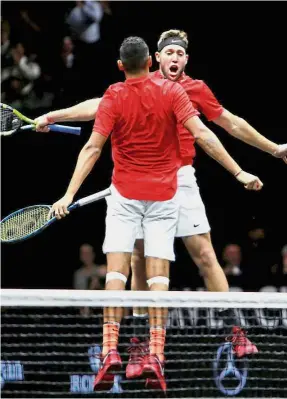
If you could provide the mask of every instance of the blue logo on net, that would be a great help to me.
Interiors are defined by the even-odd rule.
[[[1,361],[1,389],[3,388],[6,382],[24,381],[24,370],[23,366],[20,361]]]
[[[70,392],[79,393],[89,393],[93,392],[94,379],[98,372],[101,365],[100,357],[101,353],[101,347],[98,345],[94,345],[89,348],[88,353],[89,361],[91,370],[94,372],[94,375],[86,374],[88,375],[74,375],[70,376]],[[124,392],[120,384],[122,377],[119,375],[115,375],[114,380],[114,386],[110,389],[109,393],[118,394]]]
[[[246,359],[239,360],[235,361],[232,347],[232,343],[225,343],[219,347],[217,351],[216,358],[213,363],[214,379],[216,385],[220,392],[227,396],[234,396],[240,393],[246,385],[248,372],[248,363]],[[230,386],[232,380],[232,389]]]

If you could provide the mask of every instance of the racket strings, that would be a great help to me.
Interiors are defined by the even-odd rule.
[[[1,104],[1,132],[5,132],[12,131],[16,130],[22,126],[22,122],[18,117],[14,115],[11,109],[7,108],[4,108]]]
[[[26,209],[18,213],[14,214],[9,218],[1,223],[1,241],[9,241],[23,238],[33,233],[42,227],[47,223],[47,219],[50,207],[46,206],[39,206]]]

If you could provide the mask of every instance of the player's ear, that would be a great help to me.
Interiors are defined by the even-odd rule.
[[[186,60],[185,65],[186,65],[189,59],[189,55],[187,53],[186,56]]]
[[[117,62],[118,67],[120,71],[124,71],[124,67],[122,62],[123,61],[119,60]]]
[[[161,53],[157,52],[155,54],[156,61],[159,62],[160,62],[160,54]]]
[[[152,65],[152,58],[150,55],[148,58],[147,64],[148,62],[148,64],[149,69]]]

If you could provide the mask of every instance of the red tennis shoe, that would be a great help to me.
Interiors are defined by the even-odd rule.
[[[110,390],[114,383],[114,376],[112,373],[119,372],[122,366],[122,362],[119,354],[117,350],[111,349],[106,355],[103,359],[101,368],[99,370],[94,382],[94,391],[103,390]]]
[[[156,389],[162,390],[165,394],[166,390],[166,383],[164,373],[164,367],[163,363],[160,362],[157,355],[149,355],[144,358],[143,373],[144,377],[147,378],[146,382],[146,386],[147,388]]]
[[[238,358],[245,357],[243,356],[253,355],[258,353],[258,350],[256,346],[246,337],[246,332],[245,334],[244,330],[239,327],[234,326],[232,330],[232,336],[227,338],[227,341],[232,342],[233,346],[233,351]]]
[[[149,353],[149,344],[147,340],[143,342],[140,342],[139,338],[134,337],[130,339],[131,345],[128,350],[130,354],[129,360],[126,369],[126,378],[129,379],[133,379],[141,377],[143,370],[144,363],[144,359]]]

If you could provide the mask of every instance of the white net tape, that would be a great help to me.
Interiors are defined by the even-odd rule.
[[[1,292],[2,319],[1,344],[1,396],[9,398],[22,397],[30,398],[41,397],[102,397],[145,398],[163,397],[161,392],[146,389],[143,379],[128,380],[125,375],[125,367],[128,363],[130,340],[136,335],[135,320],[131,312],[131,307],[167,307],[169,312],[165,350],[166,360],[165,374],[167,383],[167,396],[175,398],[212,398],[229,397],[252,398],[287,398],[287,293],[257,293],[163,292],[129,292],[60,290],[3,290]],[[93,383],[100,366],[100,354],[102,342],[102,313],[105,306],[125,307],[125,316],[121,323],[119,344],[118,348],[123,362],[123,370],[116,375],[112,390],[108,392],[93,392]],[[233,309],[237,323],[248,331],[248,339],[258,347],[258,353],[251,358],[236,358],[231,341],[226,341],[225,320],[217,308]],[[91,312],[85,313],[80,311],[86,307]],[[147,326],[146,333],[147,338],[149,333]]]
[[[233,308],[261,308],[278,309],[287,307],[287,294],[283,293],[235,292],[192,292],[188,291],[156,292],[148,292],[140,291],[136,292],[126,291],[106,291],[72,290],[3,289],[1,292],[1,302],[2,306],[25,306],[58,307],[81,306],[100,307],[104,306],[139,307],[143,306],[148,307],[199,308],[222,308],[226,307]]]

